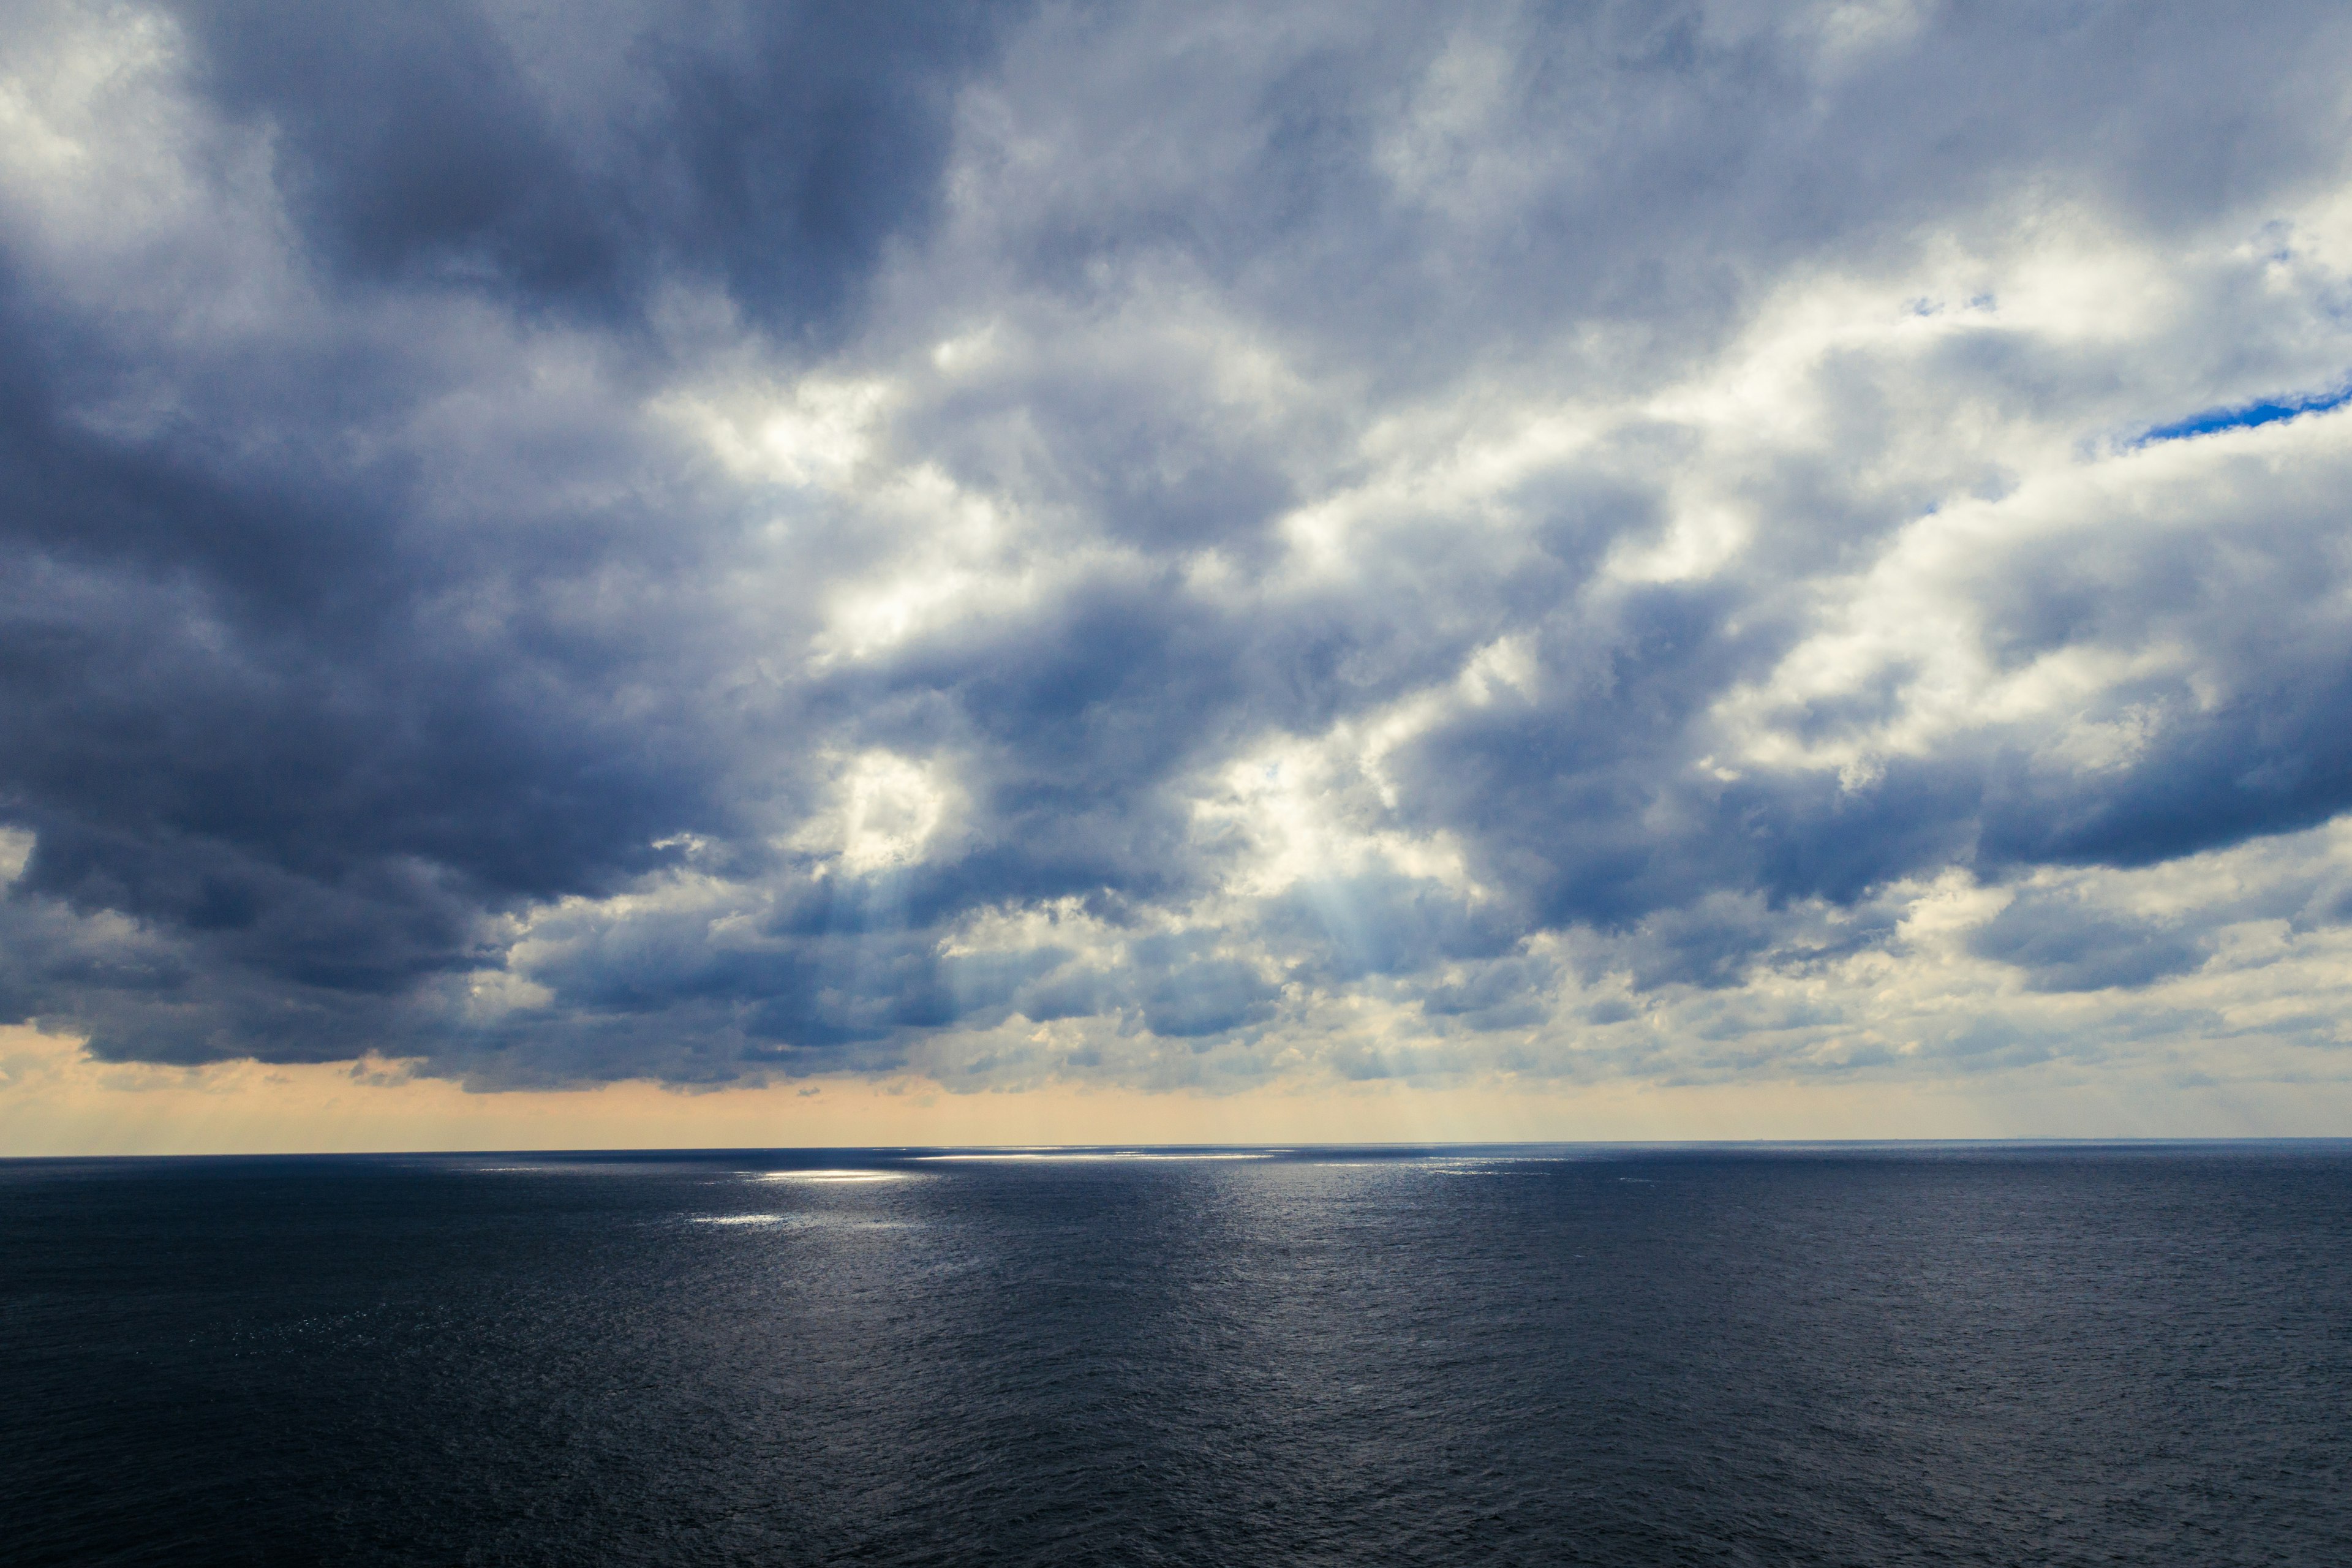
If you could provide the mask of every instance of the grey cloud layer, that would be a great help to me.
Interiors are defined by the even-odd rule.
[[[487,1085],[898,1068],[976,1084],[1066,1076],[1223,1085],[1287,1074],[1863,1072],[2231,1039],[2345,922],[2331,823],[2352,801],[2352,566],[2341,540],[2352,412],[2135,445],[2199,410],[2328,392],[2352,366],[2352,210],[2341,87],[2352,27],[2337,8],[1884,5],[1226,9],[430,5],[8,11],[0,310],[0,820],[25,858],[0,910],[0,1005],[125,1058],[415,1057]],[[2274,1007],[2276,1041],[2336,1044],[2332,1015]]]

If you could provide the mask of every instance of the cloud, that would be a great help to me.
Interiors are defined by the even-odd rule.
[[[1976,953],[2025,969],[2036,990],[2064,992],[2143,986],[2156,980],[2196,968],[2204,957],[2198,943],[2152,921],[2116,918],[2074,907],[2072,900],[2030,896],[2021,897],[1972,935],[1971,947]]]
[[[1094,9],[603,4],[554,16],[456,1],[423,7],[26,7],[0,30],[0,1009],[119,1059],[340,1061],[373,1052],[485,1088],[923,1072],[959,1087],[1335,1080],[1890,1079],[2040,1061],[2335,1073],[2341,1016],[2317,975],[2341,931],[2352,773],[2352,563],[2341,543],[2352,412],[2335,393],[2352,360],[2352,210],[2340,83],[2352,26],[2336,9],[1875,5]]]
[[[220,121],[268,138],[276,190],[314,260],[352,282],[451,282],[520,306],[611,320],[643,315],[656,291],[683,282],[718,286],[757,324],[788,337],[830,335],[891,237],[921,228],[936,205],[956,81],[988,58],[991,26],[984,11],[958,5],[597,6],[559,18],[528,7],[439,0],[390,11],[357,4],[292,6],[259,1],[173,8],[191,85]]]

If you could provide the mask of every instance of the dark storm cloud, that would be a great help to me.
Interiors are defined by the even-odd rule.
[[[2154,867],[2329,822],[2352,805],[2352,635],[2327,397],[2351,353],[2326,223],[2342,148],[2346,19],[2329,7],[1573,5],[1423,11],[600,4],[551,10],[443,3],[6,14],[21,114],[0,259],[0,819],[26,854],[7,891],[0,1002],[121,1058],[420,1056],[485,1084],[892,1068],[959,1031],[1111,1072],[1246,1074],[1304,1049],[1360,1075],[1436,1070],[1434,1047],[1299,1046],[1350,1005],[1556,1064],[1581,1031],[1641,1028],[1635,992],[1721,1004],[1708,1039],[1831,1026],[1835,1009],[1738,1006],[1742,987],[1907,952],[1904,900],[1941,875]],[[1961,944],[2043,992],[2144,986],[2195,971],[2211,933],[2074,898],[2026,895]],[[1934,526],[1984,539],[1880,582]],[[2117,326],[2105,302],[2166,298]]]
[[[984,59],[995,21],[992,7],[959,5],[822,4],[533,8],[441,0],[395,6],[258,3],[176,6],[192,47],[197,87],[227,120],[265,124],[277,139],[284,193],[312,248],[329,266],[353,279],[489,288],[526,310],[642,310],[648,292],[678,277],[716,279],[756,321],[785,334],[833,335],[886,241],[922,224],[935,202],[956,81]]]
[[[21,385],[0,458],[13,506],[0,743],[9,752],[12,816],[40,836],[23,888],[202,932],[257,932],[287,912],[287,900],[387,905],[396,924],[433,926],[450,962],[471,917],[424,888],[491,902],[583,889],[654,864],[647,827],[708,818],[693,751],[666,747],[661,720],[615,728],[605,688],[630,658],[604,636],[552,647],[525,605],[490,637],[468,642],[436,625],[465,566],[457,543],[417,518],[419,484],[402,460],[343,469],[299,449],[353,431],[286,429],[257,410],[136,443],[94,435],[57,416],[66,388]],[[559,543],[540,560],[520,551],[495,569],[547,584],[569,567]],[[317,962],[257,933],[244,959],[308,972]],[[354,977],[406,945],[389,930],[378,942],[346,941]],[[297,450],[255,458],[234,447],[264,436]],[[316,907],[290,921],[324,940]],[[610,517],[583,520],[583,533],[614,526]]]
[[[2011,903],[1971,939],[1976,952],[2024,969],[2035,989],[2065,992],[2145,985],[2159,978],[2196,967],[2206,956],[2200,942],[2150,921],[2126,921],[2084,910],[2072,901],[2026,894]]]
[[[604,406],[558,410],[559,428],[506,429],[505,473],[417,424],[439,404],[515,395],[409,300],[331,293],[326,315],[207,355],[165,335],[73,318],[18,283],[6,296],[5,475],[16,587],[5,723],[16,816],[41,836],[23,888],[179,926],[292,979],[325,974],[310,946],[340,946],[353,984],[475,961],[467,933],[478,907],[596,889],[663,859],[646,847],[666,832],[723,829],[709,717],[625,697],[693,679],[692,632],[676,624],[710,505],[677,458]],[[521,310],[637,307],[667,279],[713,268],[749,313],[784,331],[828,331],[881,242],[921,216],[937,183],[949,73],[975,33],[942,11],[921,26],[861,7],[856,27],[818,9],[672,16],[621,37],[633,82],[601,131],[560,126],[489,18],[462,7],[194,7],[184,20],[195,82],[225,121],[265,127],[299,238],[338,291],[391,280],[499,298]],[[273,940],[272,919],[310,899],[383,910],[383,930],[294,917],[316,940]],[[87,416],[139,383],[163,383],[169,416],[129,434]],[[634,616],[572,614],[580,589],[645,595]],[[535,494],[472,493],[446,510],[432,492],[453,468],[459,481]],[[398,891],[415,880],[448,884],[455,907]]]

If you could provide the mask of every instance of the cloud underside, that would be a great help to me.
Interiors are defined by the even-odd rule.
[[[1278,1078],[1874,1076],[2151,1063],[2180,1081],[2341,1073],[2352,807],[2352,219],[2341,7],[1779,5],[964,8],[860,5],[23,7],[0,19],[0,1013],[89,1037],[100,1056],[172,1062],[401,1058],[482,1086],[920,1070],[972,1088],[1065,1079],[1235,1087]]]

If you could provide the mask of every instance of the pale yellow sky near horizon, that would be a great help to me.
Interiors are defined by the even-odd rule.
[[[2050,1137],[2338,1136],[2352,1131],[2352,1085],[2267,1083],[2162,1089],[2108,1077],[2050,1078],[2041,1093],[2021,1096],[2020,1077],[1881,1084],[1770,1079],[1707,1085],[1523,1083],[1506,1079],[1444,1087],[1377,1083],[1280,1082],[1226,1095],[1073,1086],[958,1093],[923,1078],[841,1079],[689,1092],[635,1080],[584,1089],[481,1093],[381,1062],[272,1066],[246,1059],[190,1068],[93,1061],[73,1038],[0,1026],[0,1157],[247,1152],[1025,1144],[1664,1141]]]

